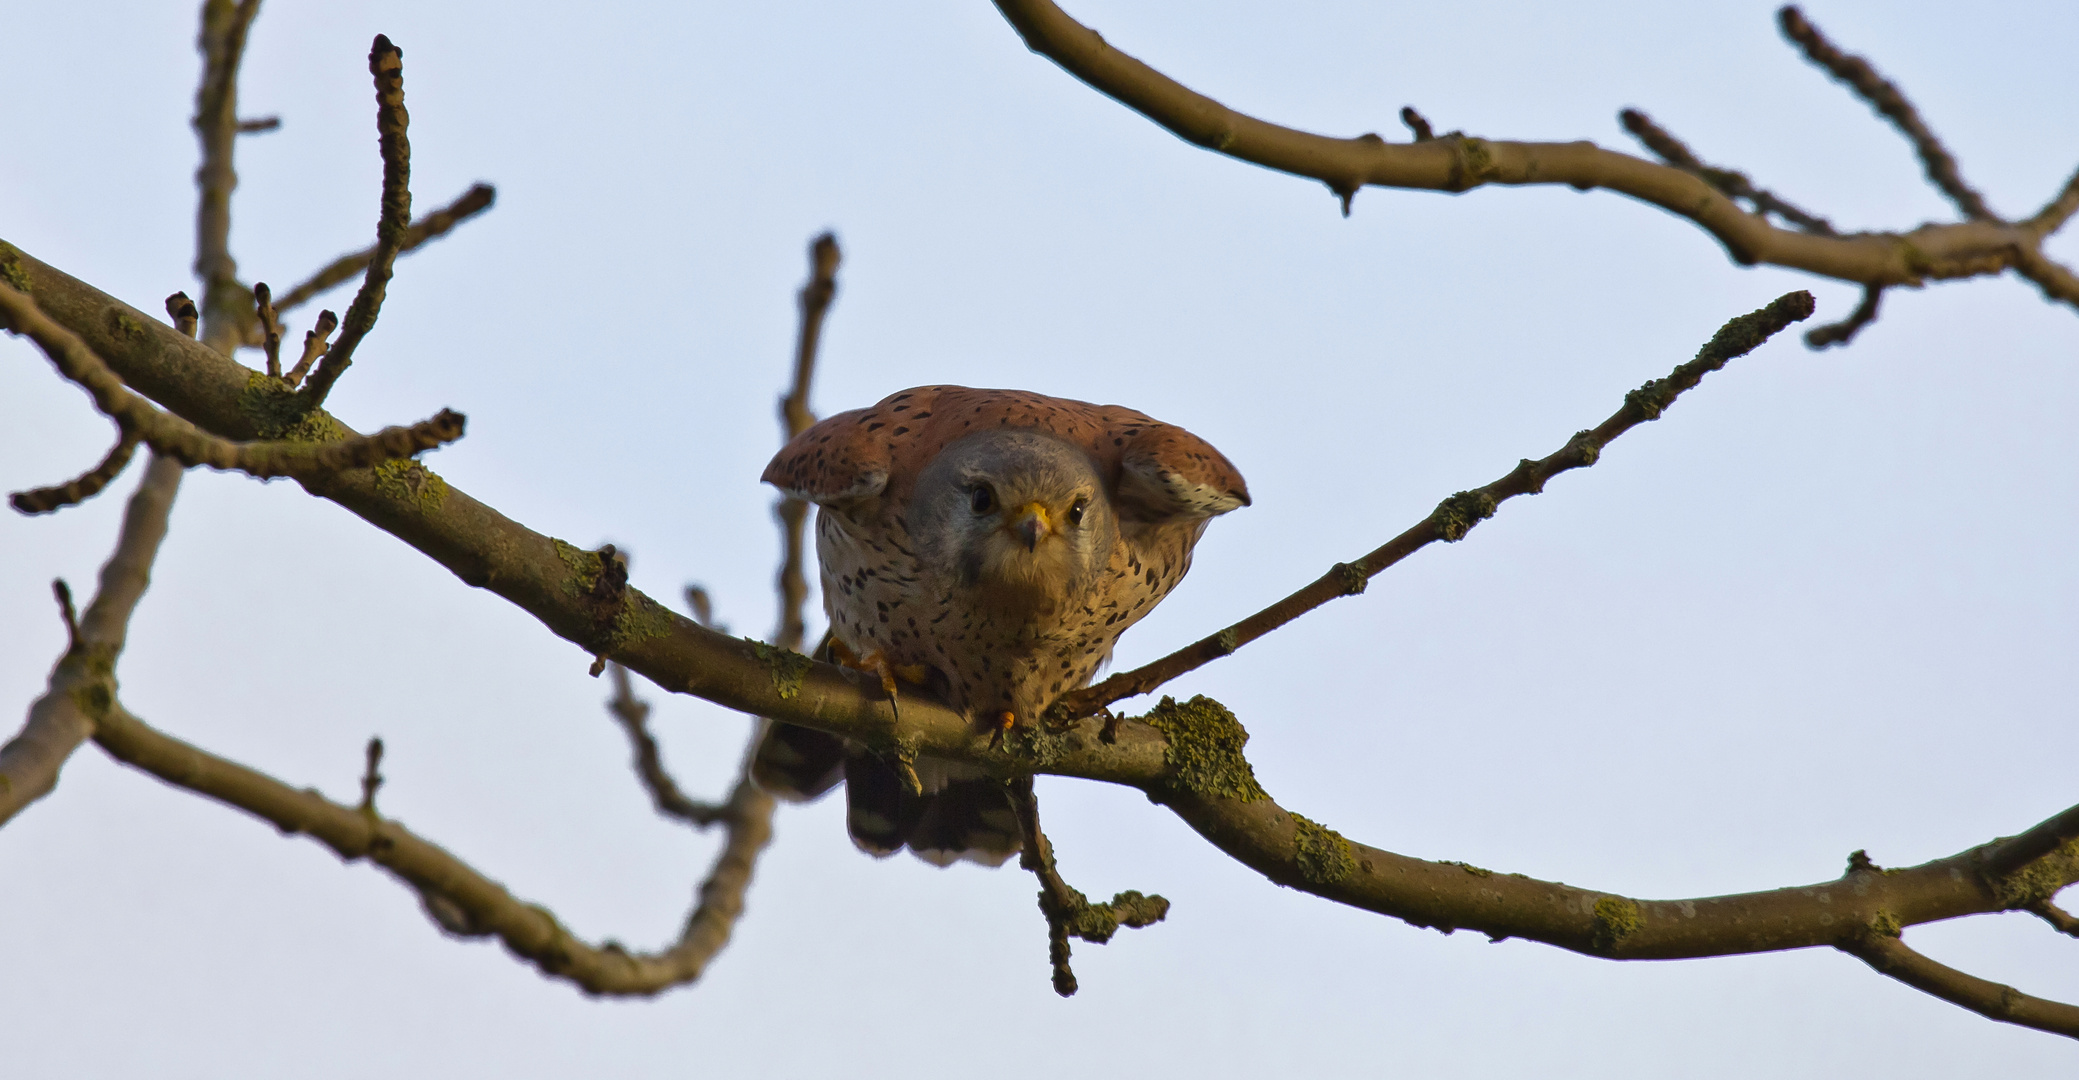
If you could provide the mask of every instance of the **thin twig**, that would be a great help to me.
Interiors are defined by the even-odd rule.
[[[457,225],[485,211],[494,204],[495,188],[479,182],[452,203],[411,224],[398,254],[406,253],[445,235]],[[318,295],[349,280],[369,267],[378,251],[372,247],[340,257],[276,300],[277,311],[285,312],[306,303]]]
[[[136,433],[121,428],[117,442],[100,463],[87,472],[61,485],[27,490],[10,494],[10,505],[19,512],[28,515],[47,513],[83,502],[99,493],[127,467],[140,441]]]
[[[1433,130],[1427,119],[1411,106],[1404,106],[1400,111],[1400,118],[1412,133],[1413,141],[1418,143],[1432,141],[1435,137]]]
[[[1896,934],[1874,931],[1843,940],[1837,947],[1865,961],[1877,971],[1917,989],[1991,1019],[2079,1039],[2079,1007],[2025,994],[2009,986],[1978,978],[1939,963],[1909,948]]]
[[[1840,51],[1793,5],[1779,9],[1778,20],[1782,33],[1800,48],[1806,58],[1852,89],[1908,139],[1923,164],[1928,179],[1971,220],[1999,221],[1979,193],[1962,179],[1956,160],[1895,85],[1881,76],[1864,58]]]
[[[63,375],[87,389],[99,409],[155,450],[187,465],[241,471],[257,477],[313,476],[350,468],[364,468],[407,457],[461,438],[467,418],[446,408],[432,418],[407,427],[389,427],[375,434],[318,442],[277,441],[235,442],[206,433],[183,418],[161,411],[128,389],[103,360],[70,330],[48,317],[28,295],[0,283],[0,312],[8,329],[34,339]]]
[[[281,340],[283,330],[276,310],[271,301],[271,293],[265,282],[259,282],[254,285],[253,289],[258,327],[261,334],[266,363],[266,372],[269,376],[280,377],[282,373],[279,356]]]
[[[95,710],[114,699],[114,665],[125,644],[129,620],[148,585],[153,562],[166,533],[171,506],[184,471],[170,459],[154,457],[125,509],[119,540],[101,572],[99,588],[82,617],[75,614],[63,582],[54,583],[68,637],[67,651],[52,671],[45,693],[30,706],[23,729],[0,749],[0,823],[4,823],[55,787],[62,764],[91,733],[97,718]]]
[[[199,319],[199,314],[195,304],[184,292],[175,292],[165,299],[164,306],[176,330],[189,338],[196,338]]]
[[[789,392],[780,401],[780,415],[785,433],[783,443],[803,433],[817,421],[808,404],[824,318],[836,294],[836,273],[841,261],[841,251],[833,234],[826,232],[815,238],[809,248],[810,275],[799,294],[800,320],[792,384]],[[807,635],[803,613],[809,592],[804,572],[807,504],[798,499],[783,497],[776,508],[782,531],[783,557],[777,580],[781,607],[781,622],[773,644],[798,653]]]
[[[238,121],[237,128],[237,134],[254,134],[270,132],[277,130],[283,125],[280,116],[268,116]]]
[[[1065,695],[1049,712],[1056,722],[1085,717],[1114,702],[1150,691],[1179,676],[1226,655],[1336,598],[1362,593],[1370,578],[1434,541],[1455,542],[1510,497],[1541,492],[1546,482],[1559,473],[1593,465],[1606,445],[1636,425],[1655,419],[1681,394],[1732,359],[1746,354],[1792,323],[1810,317],[1814,302],[1810,293],[1800,291],[1784,295],[1762,309],[1729,321],[1687,363],[1627,394],[1623,405],[1598,427],[1576,433],[1561,449],[1538,461],[1523,459],[1515,469],[1489,485],[1447,497],[1428,517],[1354,562],[1337,564],[1319,579],[1272,605],[1192,645],[1139,668],[1114,675],[1093,686]]]
[[[312,329],[306,332],[301,356],[297,362],[284,376],[286,385],[291,388],[299,386],[311,367],[324,353],[329,345],[328,339],[338,325],[338,316],[327,308],[321,311]]]
[[[203,284],[203,341],[228,354],[244,336],[243,328],[250,317],[249,296],[237,280],[237,264],[229,252],[230,198],[238,180],[232,163],[237,133],[238,79],[250,27],[257,13],[260,0],[204,0],[198,46],[204,57],[204,70],[197,91],[193,127],[201,144],[202,162],[195,177],[199,188],[195,272]]]
[[[2056,232],[2079,210],[2079,170],[2075,170],[2059,193],[2040,212],[2019,224],[2040,239]]]
[[[1847,318],[1841,321],[1817,327],[1806,332],[1805,341],[1812,349],[1822,349],[1830,346],[1846,344],[1878,317],[1884,286],[1865,286],[1863,298]]]
[[[302,392],[313,407],[322,405],[334,384],[352,362],[354,352],[377,320],[397,255],[402,250],[411,222],[409,115],[404,103],[401,51],[383,34],[375,37],[369,56],[369,69],[375,85],[380,153],[384,168],[377,236],[362,284],[342,320],[340,334],[317,364]]]
[[[1766,190],[1756,187],[1746,175],[1736,171],[1710,166],[1699,160],[1686,144],[1658,125],[1641,111],[1630,108],[1620,111],[1620,121],[1626,130],[1669,165],[1697,175],[1730,197],[1747,199],[1758,213],[1772,213],[1806,232],[1822,235],[1837,235],[1829,221],[1809,213]]]
[[[1038,903],[1048,926],[1052,985],[1058,995],[1066,998],[1077,993],[1078,984],[1070,964],[1072,936],[1098,945],[1108,942],[1120,927],[1141,928],[1163,920],[1169,908],[1169,901],[1159,895],[1149,896],[1131,890],[1117,894],[1109,903],[1093,904],[1059,875],[1051,845],[1041,829],[1032,775],[1026,774],[1009,781],[1009,796],[1021,830],[1020,867],[1034,874],[1040,884]]]
[[[608,701],[608,709],[627,734],[633,747],[635,769],[656,810],[662,815],[703,829],[725,819],[729,807],[692,799],[686,795],[663,765],[660,748],[646,726],[651,706],[633,695],[631,678],[626,668],[615,662],[607,667],[614,684],[614,696]]]

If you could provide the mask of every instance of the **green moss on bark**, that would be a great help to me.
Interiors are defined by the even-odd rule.
[[[1336,831],[1297,814],[1292,814],[1295,824],[1295,861],[1303,879],[1317,885],[1334,885],[1348,878],[1357,868],[1351,843]]]
[[[1182,705],[1166,695],[1142,720],[1162,732],[1168,743],[1165,753],[1169,787],[1196,795],[1247,802],[1270,799],[1266,791],[1260,786],[1243,752],[1249,736],[1232,712],[1218,702],[1200,694]]]

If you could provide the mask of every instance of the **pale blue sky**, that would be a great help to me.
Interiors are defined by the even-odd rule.
[[[1008,386],[1134,406],[1205,435],[1243,469],[1257,502],[1214,526],[1183,589],[1121,643],[1121,661],[1140,662],[1258,607],[1610,413],[1626,390],[1686,359],[1723,319],[1802,287],[1839,319],[1857,290],[1782,270],[1738,268],[1695,226],[1619,196],[1560,189],[1361,193],[1347,221],[1322,186],[1214,156],[1175,139],[1027,52],[987,2],[929,4],[271,4],[254,27],[242,111],[286,126],[242,142],[234,247],[245,274],[283,287],[371,233],[378,175],[364,56],[376,31],[404,47],[420,208],[493,181],[497,209],[400,265],[383,317],[331,404],[362,430],[460,408],[470,435],[428,462],[460,487],[541,532],[633,550],[635,583],[664,598],[699,579],[737,632],[765,634],[773,618],[769,457],[808,237],[834,227],[847,251],[815,403],[829,413],[926,381]],[[1899,293],[1852,348],[1815,355],[1787,334],[1458,545],[1425,551],[1347,599],[1173,687],[1220,697],[1249,725],[1258,774],[1286,805],[1375,845],[1655,898],[1696,896],[1830,879],[1856,847],[1891,865],[1944,856],[2079,802],[2071,659],[2079,618],[2079,316],[2010,277]],[[1079,997],[1054,998],[1029,876],[856,855],[833,801],[783,812],[734,944],[699,985],[650,1001],[590,1001],[487,946],[444,940],[388,878],[120,767],[87,747],[52,796],[0,831],[0,995],[10,1076],[1165,1075],[1744,1077],[2051,1075],[2071,1065],[2069,1043],[1967,1015],[1827,951],[1619,966],[1532,944],[1422,931],[1266,884],[1132,791],[1054,780],[1040,789],[1066,874],[1087,892],[1160,891],[1176,904],[1168,923],[1078,950]],[[674,934],[712,845],[651,815],[580,651],[294,484],[191,475],[121,670],[129,707],[167,730],[287,780],[349,797],[369,734],[388,743],[383,807],[591,937],[651,946]],[[1779,40],[1768,4],[1388,5],[1083,0],[1070,8],[1118,46],[1240,109],[1314,131],[1404,137],[1394,114],[1413,103],[1442,130],[1631,147],[1614,114],[1641,106],[1697,148],[1852,229],[1952,219],[1900,139]],[[0,236],[146,310],[192,281],[194,13],[186,4],[8,4],[9,148],[0,158]],[[2072,4],[1819,3],[1807,15],[1903,84],[1999,211],[2032,213],[2079,163]],[[0,701],[26,707],[63,644],[47,580],[88,588],[121,512],[118,494],[48,519],[0,518]],[[108,426],[21,341],[0,340],[0,486],[56,482],[103,452]],[[2079,1000],[2079,944],[2013,914],[1909,931],[1930,955],[2036,993]],[[735,766],[744,720],[651,691],[669,760],[691,787],[715,792]]]

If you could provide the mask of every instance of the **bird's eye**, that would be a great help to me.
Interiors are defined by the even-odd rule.
[[[992,490],[987,485],[979,485],[970,492],[970,505],[972,512],[978,515],[987,514],[995,508],[995,498]]]
[[[1069,524],[1073,526],[1078,526],[1082,523],[1087,507],[1087,499],[1078,499],[1070,508],[1067,517]]]

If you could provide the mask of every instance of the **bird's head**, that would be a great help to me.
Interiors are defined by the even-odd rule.
[[[987,590],[1002,602],[1040,611],[1081,596],[1093,587],[1109,559],[1119,531],[1111,501],[1087,453],[1053,436],[1030,430],[997,429],[971,435],[949,446],[920,474],[908,523],[922,559],[952,569],[961,585]]]

